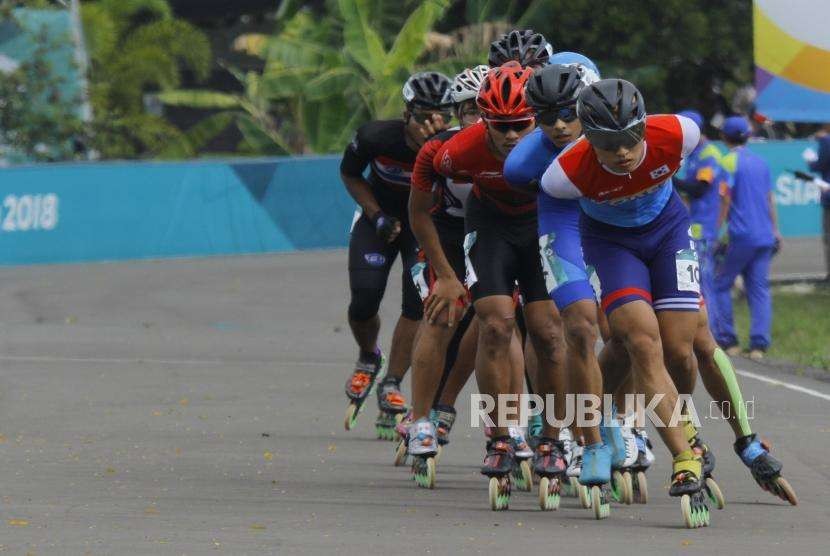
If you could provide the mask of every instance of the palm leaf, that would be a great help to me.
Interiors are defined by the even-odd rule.
[[[240,102],[237,96],[229,94],[204,90],[172,90],[159,93],[158,97],[163,103],[173,106],[185,106],[206,109],[221,109],[240,108]]]
[[[385,65],[381,68],[387,76],[402,68],[410,70],[425,49],[427,34],[433,27],[436,21],[442,16],[448,5],[447,0],[426,0],[408,17],[398,34],[389,52]]]

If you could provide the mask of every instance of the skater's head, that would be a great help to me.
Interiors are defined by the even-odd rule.
[[[532,73],[531,69],[522,67],[518,62],[511,61],[498,68],[490,69],[477,96],[478,107],[487,128],[487,137],[491,151],[498,157],[504,160],[519,141],[523,137],[532,131],[535,122],[532,108],[525,102],[524,88]]]
[[[562,148],[578,138],[582,133],[582,125],[577,116],[576,107],[577,99],[584,87],[596,81],[595,74],[579,64],[553,64],[534,72],[528,83],[525,91],[526,101],[535,110],[537,124],[556,147]]]
[[[425,129],[430,130],[430,126],[442,129],[451,121],[453,104],[450,90],[452,81],[445,75],[438,72],[422,72],[411,75],[405,83],[402,92],[406,107],[403,115],[406,126],[407,136],[420,147],[430,135]]]
[[[644,156],[645,148],[644,142],[646,121],[646,112],[642,94],[631,82],[614,78],[601,80],[585,87],[580,94],[577,103],[577,113],[585,135],[600,162],[611,170],[618,172],[631,172],[638,166]]]

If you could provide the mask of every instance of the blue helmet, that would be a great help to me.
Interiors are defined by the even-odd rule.
[[[565,65],[579,65],[584,67],[589,72],[593,72],[596,78],[591,81],[597,81],[601,79],[601,75],[599,70],[595,63],[589,58],[579,53],[567,51],[563,51],[554,54],[550,57],[548,63],[552,65],[554,64]]]
[[[726,119],[721,130],[723,134],[727,139],[734,140],[745,140],[751,135],[751,128],[749,122],[744,116],[731,116]]]
[[[704,123],[703,116],[697,111],[692,109],[688,109],[678,113],[678,115],[686,117],[694,121],[697,126],[702,130]]]

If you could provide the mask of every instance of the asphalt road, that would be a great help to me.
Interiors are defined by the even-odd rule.
[[[345,318],[347,284],[343,251],[304,254],[198,260],[0,269],[0,552],[15,554],[396,554],[425,553],[540,554],[556,550],[566,554],[765,553],[826,554],[830,468],[830,397],[830,384],[738,361],[739,368],[787,381],[812,394],[743,377],[744,397],[755,400],[754,428],[771,440],[802,503],[794,509],[759,489],[732,451],[731,432],[723,422],[705,421],[704,434],[718,457],[716,476],[729,501],[726,510],[714,511],[709,529],[685,530],[678,503],[666,494],[670,458],[658,441],[658,462],[649,472],[651,500],[646,506],[613,506],[611,518],[598,522],[569,497],[557,512],[539,512],[535,494],[514,493],[509,512],[489,511],[486,481],[476,472],[483,453],[481,430],[469,428],[469,395],[462,395],[461,415],[439,466],[437,490],[416,489],[406,469],[392,467],[393,444],[374,439],[374,409],[363,414],[355,432],[343,431],[344,383],[355,355]],[[392,287],[383,308],[385,346],[400,300]],[[705,395],[697,395],[698,407],[707,408]]]

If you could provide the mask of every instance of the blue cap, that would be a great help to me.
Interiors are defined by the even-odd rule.
[[[742,116],[731,116],[726,119],[722,127],[722,132],[726,138],[733,139],[745,139],[749,137],[751,130],[748,120]]]
[[[549,58],[548,63],[550,65],[571,65],[578,64],[583,66],[596,74],[596,80],[601,79],[600,71],[594,62],[589,58],[579,53],[567,51],[561,51],[563,52],[558,52]]]
[[[688,109],[678,113],[678,115],[691,119],[702,131],[704,122],[702,116],[697,110]]]

